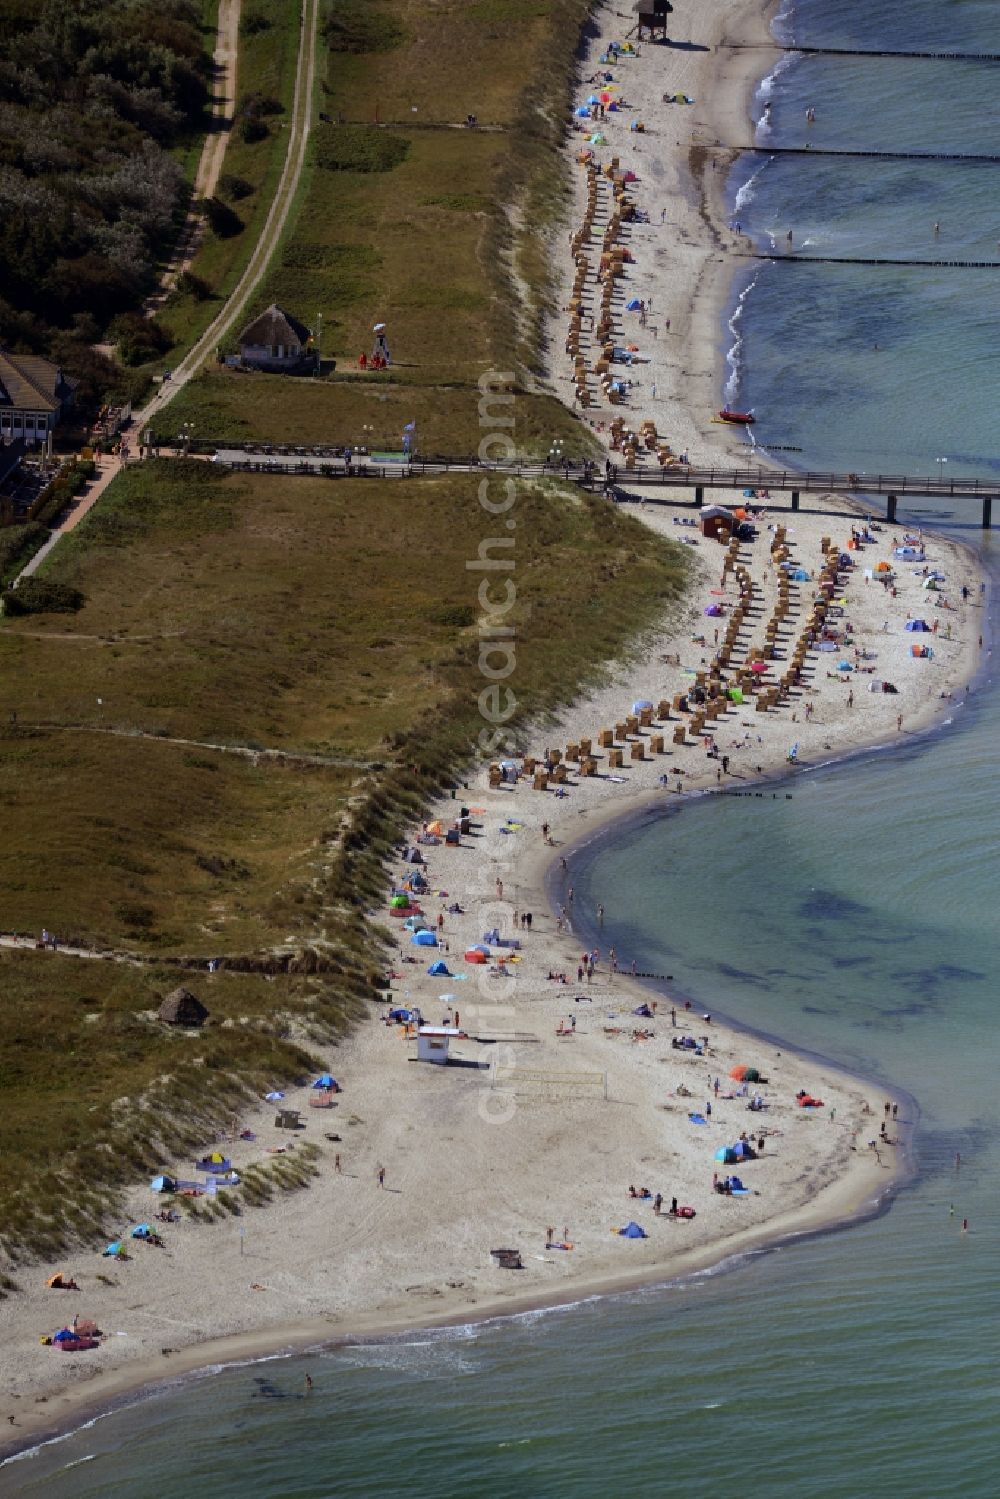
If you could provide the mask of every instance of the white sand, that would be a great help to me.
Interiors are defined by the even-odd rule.
[[[333,1111],[312,1111],[307,1086],[289,1090],[287,1102],[304,1110],[304,1139],[322,1144],[321,1173],[314,1186],[215,1226],[163,1226],[164,1250],[137,1246],[129,1262],[112,1266],[92,1250],[16,1273],[24,1292],[5,1302],[0,1369],[13,1442],[69,1422],[135,1385],[255,1351],[483,1315],[662,1279],[874,1207],[895,1179],[897,1147],[871,1152],[886,1095],[845,1075],[680,1010],[675,1030],[664,1002],[651,1022],[630,1013],[649,993],[608,974],[606,953],[591,985],[575,980],[579,945],[546,908],[541,883],[547,861],[572,855],[572,841],[649,799],[676,795],[677,768],[688,791],[716,787],[719,765],[696,743],[624,769],[572,784],[564,798],[532,790],[530,780],[491,790],[481,770],[468,793],[476,836],[425,849],[431,894],[422,904],[430,920],[456,900],[468,914],[445,918],[446,953],[400,946],[391,999],[417,1003],[432,1023],[446,1016],[443,994],[452,994],[467,1036],[451,1050],[467,1067],[418,1065],[413,1044],[374,1017],[325,1059],[345,1089]],[[827,673],[839,655],[813,655],[804,691],[774,714],[732,710],[714,731],[734,777],[780,768],[794,740],[803,766],[875,741],[914,731],[955,706],[939,694],[962,689],[977,661],[978,582],[966,553],[934,537],[927,560],[946,574],[944,611],[904,566],[895,600],[857,574],[844,590],[854,638],[900,695],[873,695]],[[668,203],[670,228],[650,227],[639,265],[662,327],[656,346],[657,421],[696,458],[708,456],[703,417],[714,401],[716,326],[697,295],[717,253],[684,173],[691,120],[708,119],[704,101],[720,60],[709,51],[669,57],[671,82],[700,100],[694,114],[672,113],[670,133],[640,138],[636,147],[660,172],[651,208]],[[716,627],[702,612],[718,583],[723,548],[703,540],[692,550],[698,573],[687,610],[608,676],[607,684],[538,735],[537,752],[614,725],[638,698],[659,699],[687,686],[712,649],[691,637]],[[483,977],[461,954],[493,926],[524,941],[511,978]],[[813,572],[823,533],[845,543],[850,519],[804,513],[789,519],[794,558]],[[109,1335],[100,1349],[73,1357],[37,1342],[75,1314],[95,1317]],[[716,0],[677,0],[671,34],[709,40],[729,7]],[[277,1132],[269,1105],[250,1120],[258,1140],[225,1146],[239,1168],[293,1137]],[[736,1061],[760,1067],[766,1111],[749,1113],[744,1098],[724,1098]],[[941,620],[932,660],[914,660],[903,624],[909,611]],[[776,587],[765,529],[743,556],[769,611]],[[629,97],[659,96],[662,53],[646,47],[629,74]],[[764,1128],[764,1155],[744,1166],[716,1168],[715,1149]],[[661,1217],[628,1196],[630,1182],[697,1209],[690,1223]],[[121,1227],[150,1217],[159,1202],[143,1183],[130,1196]],[[752,1190],[746,1198],[722,1198],[711,1191],[715,1170],[737,1172]],[[709,1054],[692,1058],[671,1049],[672,1037],[709,1035]],[[524,1270],[499,1270],[488,1252],[504,1245],[522,1250]],[[650,526],[679,537],[672,508],[637,511]],[[44,1280],[56,1268],[75,1274],[80,1293],[47,1292]],[[425,968],[439,954],[466,980],[432,979]],[[810,1114],[794,1104],[799,1087],[824,1098],[825,1107]],[[610,1232],[632,1218],[650,1235],[632,1243]],[[886,531],[860,557],[867,566],[888,553]],[[569,1251],[544,1249],[548,1226],[575,1246]],[[790,627],[797,632],[812,590],[802,589]],[[711,1098],[714,1112],[703,1127],[687,1118]],[[530,935],[514,924],[514,911],[534,914]],[[447,800],[437,813],[450,821],[459,804]],[[549,970],[567,972],[567,987],[547,980]],[[963,580],[975,590],[970,606],[960,600]],[[575,1035],[556,1034],[572,1018]],[[645,1025],[652,1039],[631,1039]]]

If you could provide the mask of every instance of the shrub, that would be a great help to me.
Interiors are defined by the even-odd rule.
[[[250,11],[241,18],[240,29],[241,35],[248,38],[271,29],[273,25],[271,18],[265,13],[261,11]]]
[[[207,221],[214,234],[221,239],[231,238],[243,230],[245,224],[232,207],[216,197],[205,199],[203,207]]]
[[[153,924],[155,912],[149,907],[138,903],[126,902],[118,905],[115,914],[124,926],[141,931],[149,931]]]
[[[269,131],[265,121],[254,115],[244,115],[240,121],[239,128],[239,134],[244,143],[252,144],[267,138]]]
[[[178,279],[177,288],[180,293],[191,296],[195,301],[202,302],[210,299],[213,295],[212,289],[204,279],[189,270],[184,270]]]
[[[363,127],[345,126],[328,128],[317,136],[316,159],[319,166],[332,171],[353,171],[361,173],[383,172],[392,170],[405,160],[410,150],[410,140],[381,132],[373,132]]]
[[[252,195],[255,189],[252,183],[238,175],[227,173],[220,177],[218,187],[221,195],[234,201],[238,201]]]
[[[476,622],[476,610],[472,606],[460,604],[453,604],[442,607],[431,612],[430,617],[431,622],[439,625],[460,628],[468,628]]]
[[[125,364],[133,366],[149,362],[162,356],[170,346],[170,336],[160,324],[135,312],[119,314],[112,322],[110,329],[111,338],[117,343],[120,357]]]
[[[357,54],[388,51],[399,45],[403,38],[403,30],[396,18],[381,11],[374,0],[339,0],[326,22],[326,34],[331,51]]]
[[[285,112],[283,103],[276,97],[255,92],[243,96],[237,106],[237,114],[244,117],[279,115]]]
[[[77,612],[83,605],[86,599],[82,592],[67,585],[40,578],[30,577],[24,579],[16,590],[7,590],[3,595],[4,612],[9,616],[51,612]]]
[[[35,520],[30,520],[25,524],[16,524],[0,530],[0,576],[14,573],[38,548],[47,539],[48,533],[45,525]]]

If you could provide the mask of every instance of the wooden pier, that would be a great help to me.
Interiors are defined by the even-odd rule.
[[[926,499],[962,504],[979,502],[983,530],[991,528],[993,498],[1000,497],[1000,475],[995,482],[960,477],[949,479],[893,474],[768,469],[758,464],[703,468],[675,463],[665,467],[629,469],[609,458],[607,463],[537,462],[483,464],[473,456],[400,457],[392,463],[355,452],[349,467],[338,449],[298,449],[285,445],[269,446],[264,454],[204,438],[196,445],[203,454],[216,453],[215,461],[237,471],[258,471],[318,477],[400,479],[460,472],[471,473],[493,472],[523,478],[555,478],[591,489],[640,489],[648,500],[668,502],[668,491],[694,491],[693,507],[702,507],[706,491],[755,492],[759,505],[762,490],[768,495],[762,502],[770,509],[769,496],[775,492],[789,494],[791,511],[799,510],[802,494],[850,496],[867,505],[874,496],[884,496],[886,521],[896,524],[899,501]],[[678,503],[677,497],[671,494],[668,503]]]
[[[694,507],[701,507],[707,490],[788,492],[792,511],[800,509],[800,495],[836,493],[866,501],[873,495],[885,496],[887,522],[896,523],[899,500],[919,498],[962,502],[977,499],[981,505],[981,526],[990,530],[993,498],[1000,495],[1000,485],[973,479],[946,480],[914,476],[825,472],[773,472],[759,466],[701,469],[676,465],[659,471],[619,471],[614,481],[626,486],[687,488],[695,491]]]

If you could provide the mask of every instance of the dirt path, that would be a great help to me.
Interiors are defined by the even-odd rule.
[[[229,141],[235,112],[239,40],[242,0],[220,0],[218,13],[216,47],[213,55],[215,88],[212,123],[205,140],[193,185],[191,201],[178,242],[162,275],[157,289],[144,303],[144,312],[147,317],[155,316],[195,257],[204,234],[205,223],[199,208],[200,203],[215,194]]]
[[[142,740],[232,755],[250,760],[255,764],[270,763],[317,768],[343,768],[363,771],[380,770],[386,762],[325,755],[270,747],[256,747],[196,740],[151,733],[137,729],[121,729],[91,725],[53,724],[42,721],[31,723],[24,721],[21,727],[41,729],[50,732],[83,733]],[[55,636],[32,632],[36,638],[71,640],[77,638],[67,635]]]
[[[163,411],[180,389],[198,373],[246,306],[267,271],[273,253],[279,241],[297,191],[305,160],[312,119],[318,22],[320,0],[303,0],[303,7],[292,116],[289,126],[285,163],[262,234],[237,285],[221,311],[186,356],[173,371],[171,380],[134,418],[134,431],[141,436],[150,422]],[[65,521],[15,579],[33,574],[66,532],[76,528],[120,470],[118,459],[104,456],[101,461],[99,478]],[[240,0],[220,0],[220,48],[217,58],[229,51],[229,42],[222,43],[222,7],[226,7],[229,20],[226,36],[238,38]],[[225,93],[235,88],[235,39],[232,61]],[[205,182],[213,182],[211,164],[206,166],[204,152],[201,168],[206,170]],[[214,165],[216,177],[225,152],[222,146]]]
[[[178,391],[196,375],[243,311],[267,271],[271,257],[280,239],[296,194],[305,160],[312,120],[319,0],[304,0],[292,115],[289,126],[286,158],[270,210],[259,240],[239,281],[223,308],[191,350],[173,371],[170,380],[134,419],[135,430],[141,437],[150,422],[163,412]]]
[[[217,29],[217,44],[213,59],[216,71],[216,92],[214,104],[214,119],[222,124],[223,128],[211,131],[205,142],[193,189],[195,198],[209,198],[215,193],[226,151],[235,111],[239,39],[242,0],[220,0]]]

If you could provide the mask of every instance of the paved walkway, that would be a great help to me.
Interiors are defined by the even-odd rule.
[[[16,588],[21,578],[33,575],[63,535],[74,529],[88,513],[120,471],[123,465],[117,455],[103,455],[97,462],[97,474],[88,486],[87,490],[75,503],[58,529],[53,531],[49,538],[27,563],[11,586]]]

